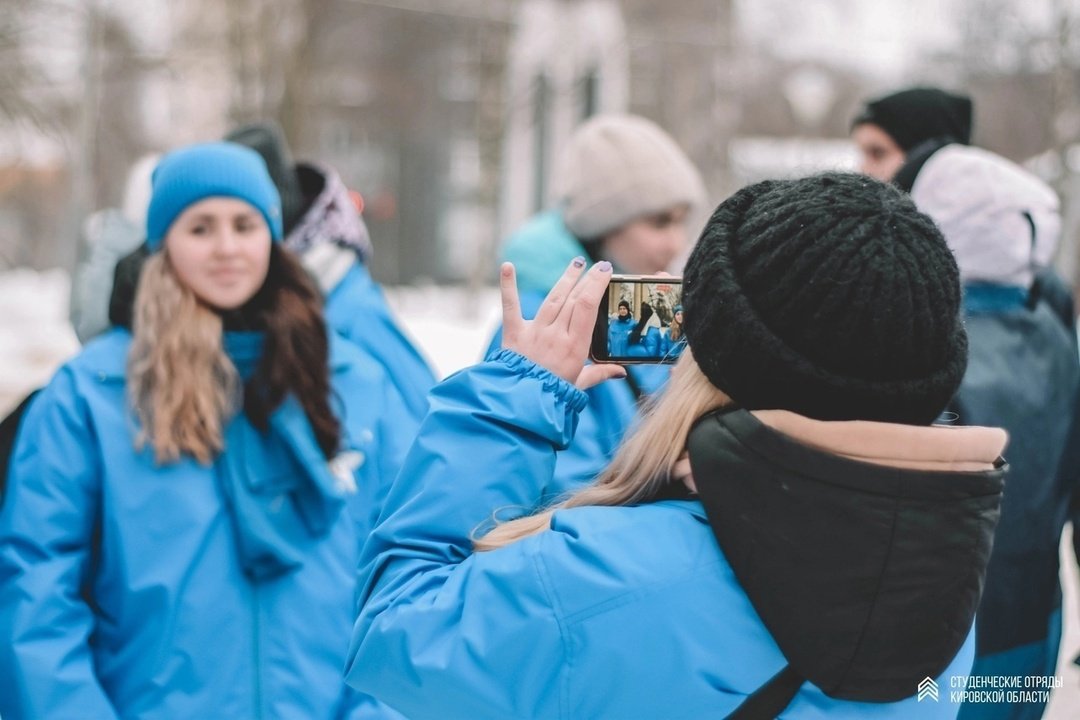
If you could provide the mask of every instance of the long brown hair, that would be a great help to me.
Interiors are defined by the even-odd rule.
[[[681,356],[665,389],[650,402],[639,425],[623,442],[612,461],[593,484],[587,486],[556,505],[539,513],[499,524],[474,542],[475,550],[482,551],[495,549],[550,528],[552,514],[558,509],[585,506],[620,506],[646,502],[656,497],[671,480],[672,471],[684,450],[691,427],[698,418],[715,409],[731,403],[730,399],[708,381],[687,349]]]
[[[148,259],[141,274],[135,301],[133,340],[128,360],[130,397],[139,425],[136,446],[152,445],[158,463],[175,462],[185,453],[208,465],[223,448],[223,429],[229,418],[242,407],[255,426],[266,430],[271,414],[290,393],[302,406],[322,452],[329,459],[336,454],[340,441],[340,424],[330,407],[329,344],[320,294],[297,259],[274,243],[265,284],[246,306],[255,328],[266,331],[264,350],[253,377],[244,385],[222,346],[224,324],[220,315],[197,299],[192,291],[180,283],[165,250]]]

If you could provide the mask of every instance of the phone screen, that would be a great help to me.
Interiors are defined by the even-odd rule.
[[[592,361],[624,364],[647,363],[674,363],[686,348],[686,340],[683,331],[682,300],[682,277],[648,276],[613,275],[599,308],[590,351]]]

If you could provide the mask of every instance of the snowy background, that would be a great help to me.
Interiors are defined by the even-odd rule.
[[[68,320],[68,277],[62,270],[40,273],[24,270],[0,274],[0,415],[6,414],[27,392],[45,383],[60,363],[78,351],[78,342]],[[431,286],[390,289],[388,295],[392,306],[442,377],[477,361],[501,318],[497,288],[486,287],[471,291],[464,288]],[[1071,553],[1071,535],[1067,535],[1062,544],[1063,576],[1066,587],[1065,606],[1065,636],[1057,674],[1064,679],[1064,688],[1056,692],[1045,718],[1049,720],[1075,720],[1080,717],[1080,669],[1071,662],[1080,652],[1080,582]]]

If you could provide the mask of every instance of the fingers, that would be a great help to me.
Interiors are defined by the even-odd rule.
[[[586,261],[581,257],[577,257],[568,266],[563,275],[549,293],[543,304],[537,313],[534,321],[541,325],[550,325],[558,318],[578,280],[584,271]]]
[[[516,339],[524,323],[521,312],[519,298],[516,286],[516,276],[515,269],[512,263],[506,262],[500,268],[500,291],[502,304],[504,348],[508,340],[512,341]]]
[[[610,364],[596,364],[584,366],[575,383],[579,389],[585,390],[598,384],[606,380],[626,377],[626,369],[618,365]]]
[[[568,332],[573,342],[590,342],[597,317],[597,310],[611,279],[612,267],[609,262],[601,262],[594,266],[573,291],[567,303],[568,311],[572,313],[569,319]]]

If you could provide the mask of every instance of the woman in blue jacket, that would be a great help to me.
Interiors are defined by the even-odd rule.
[[[367,229],[360,213],[343,181],[331,166],[314,163],[292,163],[291,155],[279,128],[269,123],[257,123],[236,128],[226,139],[251,147],[263,156],[286,205],[284,247],[296,254],[315,279],[325,298],[325,314],[328,325],[379,364],[418,423],[427,411],[426,395],[435,383],[435,377],[427,361],[394,316],[379,285],[372,277],[367,267],[373,251]]]
[[[553,181],[557,206],[531,218],[509,238],[502,256],[517,268],[523,315],[532,318],[566,266],[577,255],[592,261],[610,260],[617,272],[650,275],[666,272],[688,247],[687,222],[704,198],[702,179],[690,160],[667,133],[646,118],[629,115],[599,115],[578,127],[562,153]],[[668,367],[636,365],[619,381],[587,389],[588,405],[580,415],[579,429],[569,447],[559,453],[558,467],[544,494],[548,498],[559,497],[595,479],[611,459],[625,432],[635,423],[640,406],[668,380]],[[496,352],[501,346],[501,330],[493,339],[487,352]],[[643,330],[647,338],[651,331],[655,341],[659,328]],[[640,353],[642,349],[628,347],[628,354]]]
[[[681,305],[676,305],[674,309],[673,319],[667,332],[663,335],[661,349],[664,357],[678,358],[686,348],[686,340],[683,328],[683,310]]]
[[[293,163],[280,128],[270,123],[257,123],[239,127],[228,134],[226,140],[250,147],[262,156],[282,200],[283,246],[297,256],[315,280],[325,299],[324,313],[329,327],[358,347],[381,367],[417,423],[427,411],[426,396],[436,379],[426,359],[395,318],[378,283],[372,277],[367,267],[373,251],[366,227],[351,194],[333,167],[312,163]],[[88,303],[98,295],[109,296],[109,322],[114,326],[131,327],[131,309],[139,270],[148,253],[142,246],[118,262],[113,280],[100,291],[84,295]]]
[[[133,333],[119,328],[97,338],[59,372],[28,409],[13,455],[9,489],[0,520],[0,714],[7,720],[26,718],[335,718],[356,716],[363,698],[345,686],[340,675],[355,607],[357,554],[378,512],[386,483],[399,466],[411,421],[378,368],[326,331],[318,292],[296,260],[283,248],[279,197],[258,154],[235,144],[219,143],[184,148],[164,157],[155,172],[146,232],[154,254],[144,266],[136,300]]]
[[[624,371],[614,366],[584,365],[596,311],[612,268],[575,259],[531,322],[521,319],[511,264],[503,266],[504,350],[442,383],[362,556],[362,608],[353,636],[347,681],[412,718],[953,718],[959,707],[949,691],[972,668],[972,626],[1000,500],[1005,433],[997,429],[931,427],[960,382],[967,354],[956,265],[936,227],[894,188],[857,176],[825,175],[803,180],[761,183],[742,190],[717,208],[687,265],[683,299],[689,348],[673,371],[671,382],[598,480],[551,509],[503,522],[515,508],[532,508],[555,469],[555,452],[571,443],[587,387]]]

